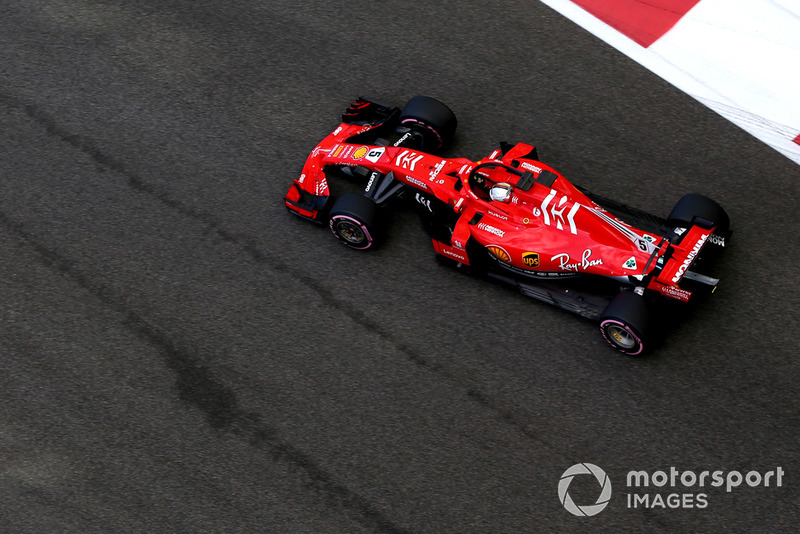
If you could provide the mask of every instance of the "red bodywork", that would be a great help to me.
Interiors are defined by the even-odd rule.
[[[513,270],[523,274],[558,277],[568,273],[587,273],[630,280],[633,285],[654,290],[672,299],[688,301],[691,293],[679,287],[679,282],[713,230],[694,226],[687,229],[677,244],[670,243],[665,237],[642,231],[620,220],[591,200],[554,169],[528,156],[534,152],[533,146],[519,143],[501,155],[499,150],[479,162],[461,158],[445,158],[402,147],[352,144],[346,141],[372,127],[343,123],[311,152],[299,178],[294,181],[285,198],[286,207],[310,220],[324,217],[324,213],[298,201],[305,195],[320,199],[330,195],[324,169],[328,166],[363,166],[385,174],[391,172],[397,180],[419,191],[418,199],[424,206],[426,197],[434,197],[451,207],[458,216],[450,242],[432,241],[437,254],[468,265],[470,261],[465,244],[471,239],[483,246],[498,260]],[[501,166],[480,169],[479,179],[488,187],[495,183],[508,183],[514,188],[509,202],[492,201],[470,176],[474,168],[488,162],[499,162],[531,175],[521,177]]]

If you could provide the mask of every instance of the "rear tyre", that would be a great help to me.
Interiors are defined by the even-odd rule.
[[[452,143],[457,125],[457,120],[454,113],[443,103],[434,98],[426,96],[416,96],[409,100],[401,112],[400,119],[401,124],[419,131],[422,135],[424,140],[423,150],[430,152],[444,150]]]
[[[698,224],[702,226],[712,225],[716,227],[715,233],[719,235],[728,231],[730,226],[730,220],[728,215],[724,209],[715,201],[707,197],[695,193],[691,193],[684,196],[678,201],[668,217],[668,224],[674,227],[682,226],[687,227],[693,224]]]
[[[365,250],[373,247],[376,243],[380,228],[378,219],[379,211],[375,201],[360,194],[351,193],[340,196],[331,209],[329,217],[329,226],[333,234],[343,243],[352,249]]]
[[[619,351],[632,356],[641,355],[649,345],[647,341],[648,319],[648,312],[647,305],[643,297],[633,292],[627,291],[617,294],[604,311],[600,319],[600,327],[602,335],[611,346]]]

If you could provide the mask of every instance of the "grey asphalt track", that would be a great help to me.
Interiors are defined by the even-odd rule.
[[[0,8],[0,533],[210,532],[343,533],[368,532],[473,533],[581,532],[795,532],[800,513],[798,436],[800,427],[796,208],[800,168],[538,2],[306,2],[103,0],[8,0]],[[718,269],[720,289],[647,358],[618,356],[602,342],[595,324],[439,266],[414,214],[397,213],[386,246],[367,254],[341,247],[328,231],[287,214],[281,199],[313,146],[336,126],[340,112],[361,93],[399,105],[418,93],[443,99],[460,117],[458,137],[449,154],[480,158],[504,140],[536,143],[542,159],[595,192],[665,216],[684,191],[715,197],[730,212],[735,234]],[[626,487],[627,472],[671,470],[784,471],[781,486],[760,487]],[[607,471],[614,492],[606,509],[594,517],[575,518],[559,503],[558,483],[568,466],[588,461]],[[629,507],[630,494],[666,495],[687,494],[706,507]],[[577,504],[593,504],[600,486],[590,477],[576,477],[568,491]]]

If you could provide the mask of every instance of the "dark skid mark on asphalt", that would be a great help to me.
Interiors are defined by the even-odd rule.
[[[169,338],[137,314],[125,307],[124,300],[94,279],[82,274],[76,267],[75,263],[42,244],[26,231],[23,226],[0,212],[0,224],[8,229],[37,254],[40,263],[70,279],[93,295],[112,310],[124,316],[123,325],[156,347],[164,354],[167,367],[176,374],[176,386],[181,400],[200,409],[205,415],[210,426],[217,430],[228,431],[245,439],[254,447],[265,449],[273,461],[287,464],[297,475],[303,485],[324,496],[328,506],[343,509],[358,522],[377,532],[402,533],[406,531],[392,523],[360,496],[338,482],[301,450],[281,440],[276,431],[262,422],[257,414],[246,411],[240,407],[235,392],[216,380],[209,369],[199,364],[191,352],[175,346]],[[80,137],[65,134],[46,114],[13,98],[0,94],[0,101],[24,109],[28,115],[46,127],[48,132],[55,135],[89,155],[98,162],[124,174],[134,188],[151,194],[167,205],[183,214],[199,220],[209,225],[224,239],[238,243],[237,239],[221,230],[214,221],[195,212],[159,193]],[[260,262],[266,261],[265,256],[245,244],[244,249]]]
[[[276,257],[261,252],[253,239],[245,235],[233,233],[227,230],[211,215],[194,209],[145,182],[141,177],[126,169],[125,165],[99,150],[90,139],[64,131],[47,113],[12,96],[0,94],[0,100],[22,109],[34,120],[44,126],[48,133],[61,139],[86,154],[97,162],[126,177],[130,186],[135,190],[147,194],[182,215],[202,223],[210,233],[215,233],[223,240],[237,246],[255,261],[267,265],[279,273],[291,276],[320,295],[322,299],[333,307],[340,310],[353,321],[391,343],[399,351],[405,354],[410,361],[424,369],[435,373],[450,383],[463,386],[458,378],[437,364],[429,362],[424,356],[395,338],[388,330],[348,303],[334,297],[331,291],[315,279],[302,273],[294,272]],[[548,445],[539,435],[533,433],[524,422],[518,420],[513,412],[501,408],[488,397],[472,387],[465,392],[467,397],[481,406],[496,413],[499,419],[530,439]]]
[[[42,264],[64,275],[89,292],[114,311],[125,316],[124,323],[126,327],[156,347],[165,355],[167,365],[177,376],[176,384],[181,400],[195,406],[205,413],[209,424],[214,429],[228,431],[249,441],[252,446],[266,449],[273,461],[288,464],[299,476],[303,485],[325,496],[328,506],[335,508],[342,508],[348,512],[359,522],[379,532],[402,533],[406,531],[394,525],[362,498],[346,487],[340,484],[302,451],[280,439],[276,431],[263,423],[257,415],[240,408],[235,392],[217,381],[206,367],[199,365],[191,353],[175,346],[168,338],[133,311],[125,309],[117,297],[105,287],[97,284],[75,269],[74,263],[39,243],[28,234],[21,225],[11,220],[4,214],[0,212],[0,225],[6,227],[36,252]]]

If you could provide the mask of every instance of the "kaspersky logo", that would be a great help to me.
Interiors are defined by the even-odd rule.
[[[580,463],[572,466],[565,471],[560,480],[558,486],[558,493],[561,504],[571,513],[576,516],[593,516],[601,512],[608,504],[610,500],[612,490],[610,481],[604,470],[594,464],[588,463]],[[599,485],[599,494],[595,503],[586,505],[579,505],[574,502],[568,491],[571,483],[576,476],[584,476],[587,475],[593,475]]]

